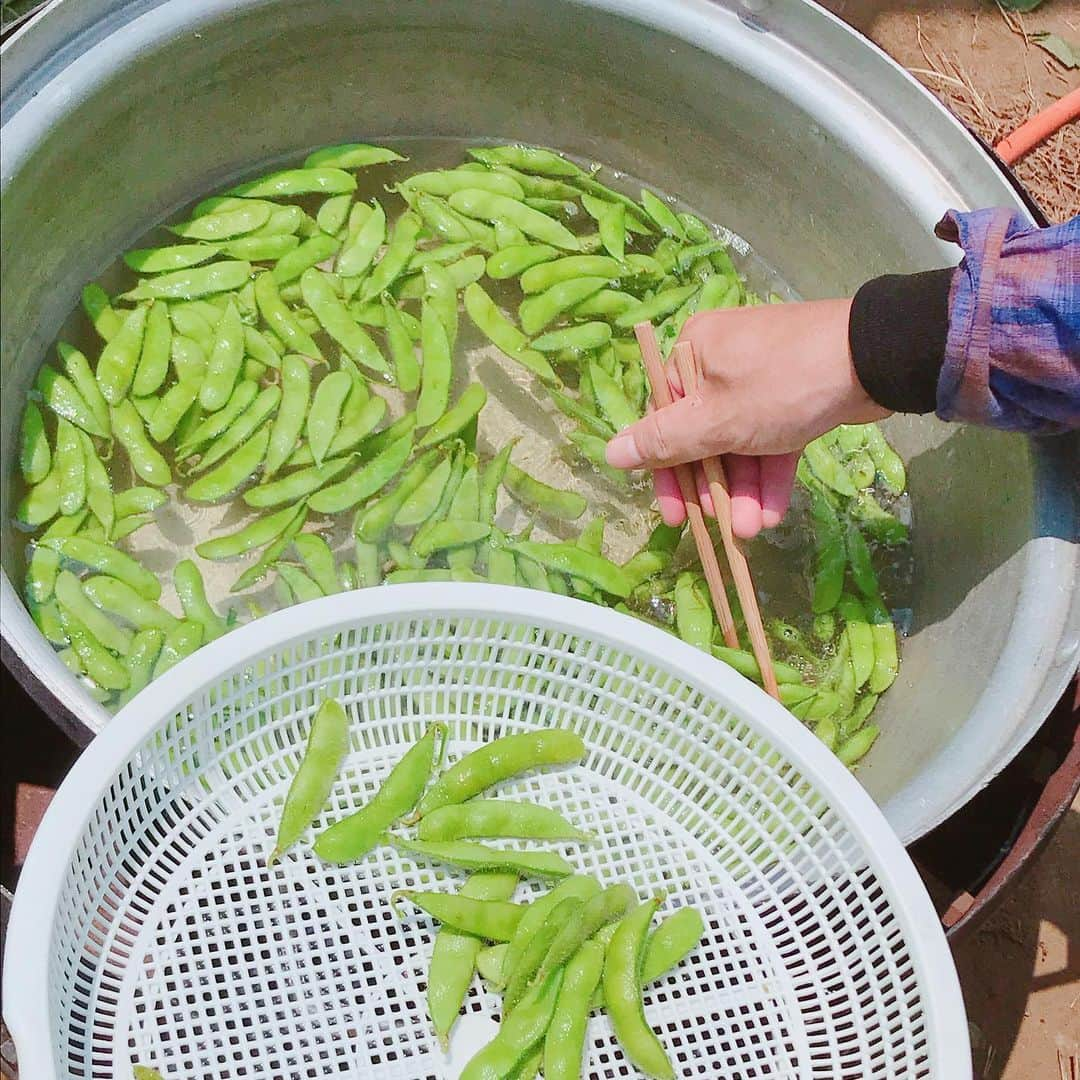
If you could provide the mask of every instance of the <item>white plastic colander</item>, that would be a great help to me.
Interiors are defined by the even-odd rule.
[[[339,698],[352,716],[352,749],[316,829],[363,805],[408,745],[435,719],[451,726],[449,761],[500,734],[554,724],[580,732],[590,752],[581,766],[530,775],[497,791],[543,802],[598,835],[590,844],[557,846],[582,872],[668,895],[662,913],[692,903],[705,916],[706,936],[692,957],[645,991],[646,1012],[682,1077],[823,1080],[970,1076],[969,1046],[959,986],[939,923],[909,859],[870,798],[821,744],[780,706],[728,668],[664,633],[617,613],[562,597],[501,586],[402,586],[338,595],[279,612],[227,635],[150,685],[86,750],[52,802],[23,870],[9,927],[3,1009],[27,1078],[129,1079],[137,1062],[180,1080],[355,1077],[402,1080],[451,1078],[496,1029],[498,1002],[476,980],[447,1057],[440,1049],[426,1019],[424,991],[434,927],[422,913],[398,919],[387,900],[395,887],[457,887],[461,876],[383,847],[355,866],[324,867],[304,839],[271,870],[265,868],[284,794],[303,748],[311,716],[324,695]],[[638,1075],[622,1056],[605,1015],[593,1014],[584,1075],[609,1080]],[[517,899],[548,886],[525,881]]]

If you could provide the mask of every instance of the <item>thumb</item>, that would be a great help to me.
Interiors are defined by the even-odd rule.
[[[652,412],[641,420],[618,433],[607,445],[606,458],[609,465],[623,469],[660,467],[695,461],[701,458],[703,453],[701,428],[702,404],[698,397],[681,399],[668,406]]]

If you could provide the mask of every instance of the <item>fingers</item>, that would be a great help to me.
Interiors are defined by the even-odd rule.
[[[700,400],[693,397],[680,399],[669,406],[653,412],[617,434],[607,445],[606,458],[609,465],[620,469],[642,468],[655,468],[698,460],[712,449],[703,445],[703,413]]]
[[[665,523],[670,526],[679,526],[686,520],[686,508],[677,481],[674,471],[670,469],[659,469],[653,475],[654,488],[660,513]]]
[[[759,533],[763,526],[763,516],[761,502],[759,459],[740,455],[729,455],[725,459],[731,502],[732,528],[735,535],[743,539],[751,539]]]
[[[760,487],[760,500],[763,528],[772,528],[778,525],[785,515],[790,504],[799,456],[799,452],[789,454],[765,456],[759,459]]]

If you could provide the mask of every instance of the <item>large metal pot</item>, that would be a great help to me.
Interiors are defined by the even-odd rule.
[[[846,294],[873,273],[944,265],[957,256],[932,238],[932,226],[946,208],[1022,203],[978,145],[940,105],[876,49],[812,3],[603,0],[60,0],[6,46],[3,67],[3,398],[0,434],[5,568],[21,539],[10,529],[13,461],[20,404],[47,345],[76,301],[79,287],[150,225],[192,196],[265,159],[325,142],[410,134],[504,137],[552,145],[647,177],[740,233],[806,297]],[[1080,634],[1077,552],[1076,438],[1037,440],[946,426],[932,419],[899,419],[889,429],[911,465],[911,492],[917,508],[915,622],[900,680],[880,708],[884,733],[860,775],[905,840],[920,835],[963,803],[1005,764],[1042,720],[1075,668]],[[36,631],[5,574],[2,580],[2,631],[8,647],[58,706],[91,730],[105,721]]]

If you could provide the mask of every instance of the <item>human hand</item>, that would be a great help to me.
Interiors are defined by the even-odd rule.
[[[618,433],[607,445],[607,461],[617,469],[652,468],[661,515],[668,524],[680,524],[685,517],[685,505],[670,466],[724,454],[735,535],[748,539],[781,521],[789,505],[798,457],[807,443],[842,423],[867,423],[890,414],[869,397],[857,379],[848,344],[850,298],[708,311],[690,317],[678,340],[691,343],[703,374],[698,391],[683,398],[681,383],[670,362],[667,373],[676,401]],[[706,486],[699,475],[698,491],[705,513],[714,512]]]

